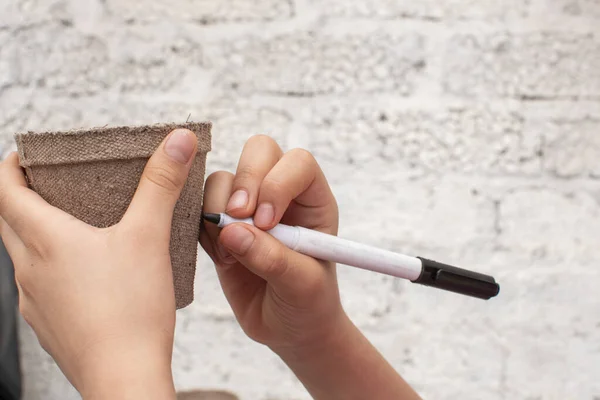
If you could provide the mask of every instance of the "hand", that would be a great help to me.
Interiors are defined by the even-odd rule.
[[[336,201],[321,169],[311,154],[304,150],[296,149],[284,154],[275,141],[265,136],[255,136],[248,141],[243,150],[235,176],[226,172],[216,172],[208,178],[205,189],[204,212],[226,212],[233,217],[242,218],[253,216],[256,227],[243,224],[235,224],[220,231],[216,226],[207,223],[201,237],[201,244],[215,262],[223,290],[241,326],[249,337],[278,351],[312,345],[335,333],[346,318],[340,302],[336,274],[335,264],[318,260],[292,251],[264,231],[272,228],[280,222],[291,225],[298,225],[336,235],[338,227],[338,210]]]
[[[256,227],[245,224],[232,224],[221,231],[215,226],[207,223],[201,235],[201,244],[215,262],[223,290],[241,326],[249,337],[268,346],[278,354],[294,372],[315,399],[346,400],[371,398],[380,399],[420,399],[416,394],[349,320],[341,305],[334,263],[317,260],[290,250],[266,232],[280,222],[290,225],[298,225],[335,235],[338,228],[338,210],[336,201],[322,171],[310,153],[297,149],[284,154],[273,140],[265,136],[255,136],[248,141],[243,150],[235,176],[226,172],[217,172],[208,178],[205,190],[204,211],[208,213],[226,212],[233,217],[242,218],[253,216]]]
[[[196,136],[188,130],[175,130],[165,141],[148,162],[135,195],[125,215],[117,225],[104,229],[94,228],[53,207],[28,188],[16,154],[11,154],[0,166],[0,234],[14,263],[21,313],[34,330],[42,346],[54,359],[70,381],[86,399],[123,398],[167,399],[175,397],[171,372],[171,360],[175,320],[175,302],[169,248],[172,214],[190,169],[197,145]]]

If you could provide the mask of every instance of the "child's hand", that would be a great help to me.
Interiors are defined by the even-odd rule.
[[[216,172],[208,178],[205,190],[204,213],[225,212],[234,217],[243,218],[254,216],[255,227],[244,224],[235,224],[222,230],[208,223],[201,237],[201,243],[218,267],[218,274],[225,294],[240,324],[249,337],[278,351],[287,348],[301,348],[321,341],[339,331],[340,325],[345,323],[346,318],[341,306],[334,264],[317,260],[290,250],[266,232],[280,222],[285,224],[302,226],[335,235],[338,227],[338,211],[336,201],[321,169],[310,153],[297,149],[284,154],[275,141],[265,136],[255,136],[248,141],[243,150],[235,176],[226,172]]]
[[[136,194],[121,222],[110,228],[96,229],[51,206],[28,187],[16,154],[12,154],[0,166],[0,234],[14,263],[21,314],[33,328],[42,346],[55,360],[70,381],[82,394],[85,399],[122,398],[166,399],[175,397],[171,371],[171,360],[175,319],[175,303],[169,247],[173,209],[186,180],[197,145],[195,135],[185,129],[173,132],[148,162]]]
[[[257,136],[250,139],[243,150],[235,176],[226,172],[217,172],[209,177],[205,188],[204,211],[208,213],[226,212],[233,217],[242,218],[254,216],[255,227],[243,223],[230,225],[221,231],[215,226],[208,223],[201,235],[201,244],[215,262],[223,290],[240,324],[249,337],[270,347],[287,363],[315,399],[339,400],[386,399],[419,399],[418,395],[412,390],[350,321],[341,307],[334,263],[319,261],[291,250],[264,231],[273,228],[278,222],[301,226],[336,235],[338,226],[338,211],[336,202],[322,171],[311,154],[303,150],[292,150],[285,154],[273,140],[265,136]]]

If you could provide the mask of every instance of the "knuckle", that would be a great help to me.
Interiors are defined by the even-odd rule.
[[[310,278],[312,279],[307,279],[304,283],[303,293],[307,296],[311,298],[318,298],[321,293],[328,287],[327,283],[328,280],[326,274],[316,274]]]
[[[263,145],[268,146],[277,145],[277,142],[271,137],[267,135],[263,134],[258,134],[250,137],[247,142],[248,144],[257,145]]]
[[[265,251],[264,255],[264,259],[262,261],[263,267],[267,275],[273,278],[278,278],[282,276],[285,272],[287,268],[287,254],[284,248],[280,244],[275,246],[268,246]]]
[[[147,167],[145,175],[146,179],[158,187],[168,192],[173,192],[178,190],[184,183],[184,179],[171,167],[163,165],[156,166],[152,165]]]
[[[224,171],[218,171],[211,173],[208,177],[206,182],[206,186],[212,185],[215,182],[220,181],[226,179],[230,179],[234,176],[230,172]]]
[[[294,148],[287,153],[293,157],[295,161],[305,167],[309,166],[311,167],[317,165],[316,160],[312,153],[305,149],[299,148]]]
[[[235,180],[237,185],[241,183],[243,183],[255,180],[257,176],[257,172],[255,168],[251,165],[243,165],[245,166],[240,166],[236,172]]]
[[[278,180],[271,177],[267,177],[261,184],[260,190],[261,196],[267,195],[272,197],[276,197],[282,196],[285,192],[285,188],[282,182]]]

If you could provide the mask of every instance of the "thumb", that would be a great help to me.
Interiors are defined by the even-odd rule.
[[[194,133],[186,129],[176,129],[169,134],[155,152],[146,165],[142,175],[136,192],[123,219],[131,219],[135,221],[145,221],[151,218],[153,222],[165,226],[170,226],[174,208],[187,179],[197,148],[197,139]]]
[[[324,288],[327,275],[326,267],[314,259],[291,250],[268,233],[248,224],[239,223],[224,227],[219,236],[219,241],[237,260],[252,272],[268,282],[277,291],[279,295],[290,301],[297,301],[314,295]]]

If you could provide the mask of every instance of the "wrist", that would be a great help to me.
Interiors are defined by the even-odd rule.
[[[171,352],[139,342],[134,344],[113,346],[108,350],[98,348],[86,355],[81,364],[82,370],[76,386],[84,400],[125,399],[175,399],[175,392],[171,368]]]
[[[300,347],[281,349],[276,352],[298,377],[314,399],[340,400],[349,400],[370,398],[385,399],[404,399],[417,400],[419,397],[349,319],[346,317],[338,323],[338,329],[326,336],[320,341]]]
[[[287,346],[271,347],[271,350],[275,352],[282,360],[289,364],[304,364],[317,363],[324,358],[335,357],[339,352],[343,352],[352,347],[351,343],[356,342],[356,336],[361,334],[360,333],[345,312],[341,312],[337,318],[322,331],[318,336],[314,336],[311,340],[292,344]]]

